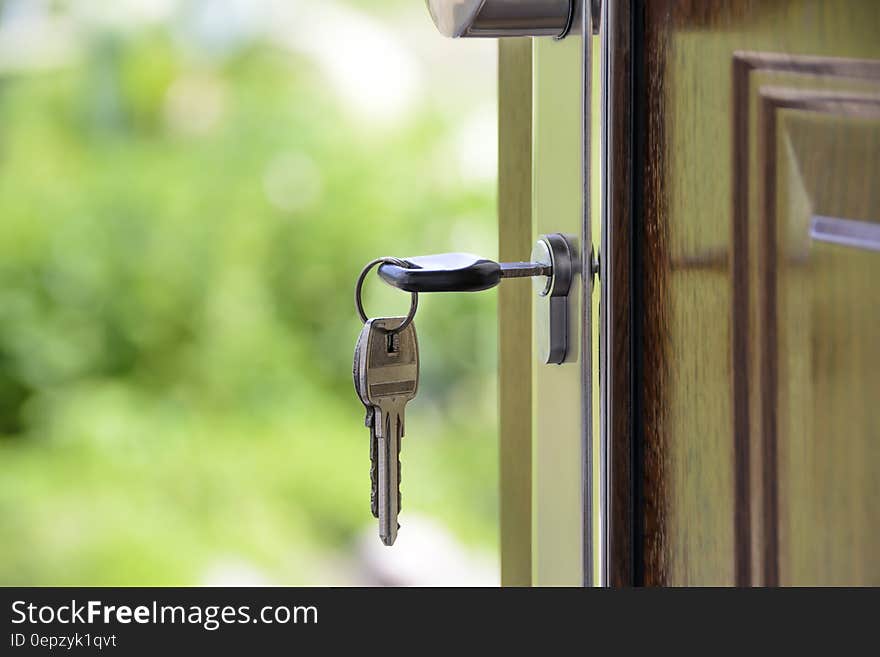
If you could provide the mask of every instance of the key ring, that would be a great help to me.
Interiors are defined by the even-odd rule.
[[[370,262],[365,266],[361,272],[356,285],[355,298],[356,307],[361,319],[365,324],[369,319],[364,309],[362,298],[362,287],[368,273],[376,266],[382,264],[391,264],[405,268],[412,268],[412,264],[402,259],[391,257],[381,257]],[[418,306],[418,292],[411,292],[411,306],[408,314],[402,323],[397,328],[385,330],[389,334],[394,335],[399,333],[408,327],[414,319]]]

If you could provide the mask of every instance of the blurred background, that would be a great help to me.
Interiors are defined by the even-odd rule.
[[[352,352],[360,327],[351,296],[357,273],[372,257],[459,251],[495,256],[495,44],[445,41],[434,29],[422,0],[0,0],[0,585],[197,585],[498,584],[495,294],[425,296],[417,318],[423,366],[419,396],[407,409],[407,436],[403,442],[403,511],[398,545],[382,547],[369,508],[368,432],[351,381]],[[409,298],[372,278],[365,293],[368,310],[376,315],[405,314]]]

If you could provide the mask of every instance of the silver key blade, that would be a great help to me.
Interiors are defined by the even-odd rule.
[[[379,531],[380,538],[386,546],[392,546],[396,539],[399,527],[398,521],[400,497],[399,493],[400,479],[400,463],[399,459],[401,430],[402,425],[400,416],[396,409],[384,414],[385,429],[378,441],[379,456],[378,485],[378,509]]]
[[[378,502],[380,537],[385,545],[392,545],[396,539],[398,527],[397,521],[400,505],[400,466],[399,457],[401,440],[405,432],[405,406],[417,394],[419,369],[418,346],[415,330],[412,324],[398,334],[389,334],[387,330],[399,326],[403,317],[374,319],[370,321],[370,334],[364,345],[362,378],[362,389],[367,400],[374,408],[374,430],[378,439]]]

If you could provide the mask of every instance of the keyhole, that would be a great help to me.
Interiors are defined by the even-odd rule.
[[[386,336],[386,349],[388,354],[397,354],[399,350],[399,338],[398,334],[387,333]]]

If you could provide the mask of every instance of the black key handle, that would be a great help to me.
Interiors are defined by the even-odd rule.
[[[408,266],[389,263],[382,264],[378,270],[379,276],[388,284],[405,291],[418,293],[439,292],[475,292],[490,289],[498,285],[502,279],[509,278],[543,276],[551,276],[552,266],[532,262],[500,263],[467,253],[447,253],[442,254],[412,257],[402,259]]]

